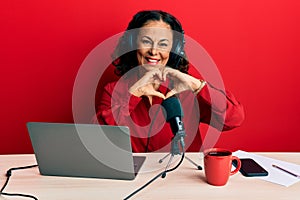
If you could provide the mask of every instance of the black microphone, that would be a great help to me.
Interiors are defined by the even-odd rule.
[[[179,140],[183,149],[184,149],[184,140],[185,134],[184,125],[182,119],[184,115],[183,112],[181,104],[178,98],[174,96],[173,96],[164,100],[161,105],[162,105],[166,112],[164,113],[166,118],[166,121],[170,123],[171,128],[174,135],[174,137],[172,141],[172,149],[171,151],[172,155],[176,154],[180,154],[180,152],[177,144],[178,140]],[[202,167],[194,162],[190,159],[186,157],[188,161],[189,161],[194,165],[196,166],[198,170],[202,170]],[[162,162],[162,160],[159,161]]]
[[[184,145],[185,147],[184,141],[185,133],[184,126],[183,122],[181,118],[183,117],[183,112],[181,104],[177,97],[173,96],[164,100],[161,105],[162,105],[165,110],[164,115],[165,113],[166,121],[170,123],[171,130],[174,135],[173,140],[172,138],[171,153],[172,155],[181,154],[178,146],[178,142],[179,140],[181,145],[183,152],[184,150]]]
[[[180,131],[184,131],[184,125],[181,119],[184,116],[181,104],[177,97],[173,96],[164,100],[161,105],[162,105],[166,112],[164,113],[166,117],[166,121],[169,122],[173,133],[175,135]]]

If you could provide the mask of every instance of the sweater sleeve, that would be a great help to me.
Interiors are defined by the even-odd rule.
[[[244,120],[244,109],[242,104],[236,99],[232,93],[228,91],[224,91],[215,87],[212,84],[208,83],[197,95],[200,111],[200,121],[204,123],[209,124],[214,127],[221,131],[226,131],[240,126]]]
[[[96,102],[96,119],[100,124],[113,125],[128,125],[132,123],[132,120],[130,115],[136,107],[141,100],[142,98],[134,96],[129,94],[129,92],[124,92],[124,89],[125,88],[121,88],[122,92],[121,90],[117,88],[114,90],[116,83],[114,82],[106,85],[103,90],[102,95],[99,102]]]

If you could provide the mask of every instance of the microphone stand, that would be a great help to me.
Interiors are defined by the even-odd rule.
[[[172,144],[170,153],[165,156],[164,159],[171,155],[170,159],[164,171],[160,173],[145,184],[141,187],[123,199],[126,200],[127,200],[140,191],[146,187],[158,178],[160,177],[165,178],[167,173],[173,171],[179,167],[182,162],[184,158],[184,140],[185,132],[183,131],[178,131],[178,134],[177,134],[173,137],[171,142]],[[180,142],[182,149],[183,152],[181,158],[180,162],[174,167],[172,169],[168,169],[172,160],[175,154],[176,155],[181,154],[178,143]]]
[[[185,131],[183,130],[179,130],[174,136],[172,139],[171,144],[171,148],[170,153],[169,153],[161,159],[160,158],[159,163],[162,163],[164,159],[170,156],[170,158],[165,169],[164,173],[162,173],[162,178],[165,178],[168,171],[171,171],[169,170],[168,170],[170,166],[175,155],[181,155],[181,150],[180,152],[179,143],[180,145],[183,153],[181,159],[180,164],[184,158],[185,154],[184,153],[185,142],[184,144]]]
[[[164,159],[166,159],[169,155],[170,157],[170,158],[166,167],[165,170],[166,171],[169,167],[175,155],[181,155],[181,152],[179,146],[179,142],[182,148],[183,153],[184,151],[185,142],[184,144],[185,131],[183,130],[179,130],[172,139],[171,144],[171,148],[170,153],[169,153],[161,159],[160,158],[159,163],[162,163]]]
[[[183,150],[185,145],[184,143],[185,131],[181,130],[182,131],[178,131],[172,139],[171,144],[171,148],[170,153],[169,153],[161,159],[160,158],[159,163],[162,163],[164,159],[165,159],[169,156],[174,157],[176,155],[181,155],[181,154],[178,143],[179,141],[179,139]]]
[[[169,160],[165,170],[167,170],[169,167],[175,155],[181,155],[181,153],[179,147],[179,141],[182,148],[183,153],[184,153],[184,149],[185,145],[184,140],[185,135],[186,135],[184,130],[179,130],[172,139],[171,144],[171,148],[170,153],[169,153],[159,160],[159,163],[161,163],[169,156],[171,156]],[[183,158],[185,158],[191,163],[195,166],[196,166],[198,170],[202,170],[203,168],[199,165],[198,165],[192,160],[186,156]]]

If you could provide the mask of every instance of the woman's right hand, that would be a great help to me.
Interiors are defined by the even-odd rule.
[[[147,70],[147,67],[145,67],[145,72],[143,73],[144,75],[134,84],[129,88],[129,92],[133,95],[138,97],[145,96],[151,97],[154,96],[161,97],[159,98],[165,99],[165,95],[157,91],[161,83],[164,82],[161,70],[160,68],[150,69],[152,70]]]

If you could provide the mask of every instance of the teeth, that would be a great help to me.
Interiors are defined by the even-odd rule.
[[[158,60],[148,59],[149,62],[156,63],[157,61]]]

